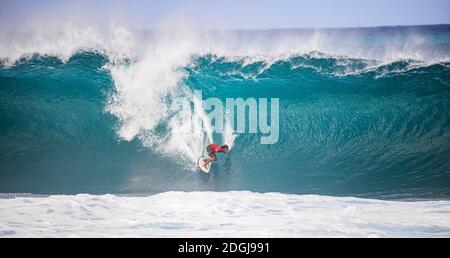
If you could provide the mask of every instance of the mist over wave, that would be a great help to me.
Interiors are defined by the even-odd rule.
[[[356,29],[244,31],[199,31],[183,25],[151,31],[134,31],[120,26],[102,30],[94,27],[66,24],[51,30],[0,32],[1,136],[0,192],[64,193],[119,193],[158,192],[172,190],[243,190],[345,195],[411,197],[447,197],[450,193],[449,152],[449,82],[450,26],[430,26]],[[179,125],[193,117],[173,108],[172,100],[179,97],[193,98],[193,90],[202,90],[205,97],[280,98],[280,143],[270,146],[258,145],[258,135],[213,134],[208,130],[197,130],[190,134],[180,133]],[[220,158],[211,175],[205,176],[195,172],[195,162],[202,150],[205,138],[234,146],[230,154]],[[195,116],[205,120],[205,113],[197,112]]]

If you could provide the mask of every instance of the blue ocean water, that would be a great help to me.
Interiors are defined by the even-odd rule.
[[[166,48],[156,48],[157,54],[120,57],[119,62],[110,52],[92,47],[79,46],[64,60],[55,49],[47,53],[27,48],[18,59],[11,61],[5,55],[0,71],[0,193],[62,194],[150,194],[171,191],[221,191],[244,190],[259,192],[272,192],[384,198],[450,198],[450,30],[450,26],[438,26],[334,30],[325,30],[320,33],[334,39],[353,39],[325,49],[310,44],[306,51],[297,51],[304,39],[293,37],[299,33],[310,39],[313,32],[292,30],[249,32],[235,32],[240,42],[252,49],[256,39],[296,38],[285,45],[275,39],[281,51],[275,55],[263,49],[232,54],[225,52],[204,50],[190,53],[175,49],[176,58],[165,52]],[[206,175],[192,169],[192,161],[180,150],[173,148],[192,140],[179,135],[167,123],[167,118],[173,116],[161,96],[202,89],[204,97],[231,98],[280,98],[280,141],[273,145],[260,145],[258,135],[246,134],[236,136],[229,155],[220,155],[210,174]],[[389,53],[389,59],[380,53]]]

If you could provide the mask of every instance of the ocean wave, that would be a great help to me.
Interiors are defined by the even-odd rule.
[[[208,55],[196,57],[189,67],[189,71],[196,73],[203,72],[208,72],[212,75],[244,80],[265,78],[265,72],[272,72],[269,77],[277,73],[276,69],[287,67],[292,71],[291,76],[295,76],[295,70],[305,71],[310,70],[324,76],[333,77],[362,76],[371,76],[376,79],[388,76],[411,72],[432,67],[442,68],[444,70],[448,68],[449,62],[427,62],[415,60],[397,60],[389,62],[384,62],[375,60],[350,58],[345,56],[338,56],[317,52],[310,52],[312,53],[284,55],[276,57],[261,56],[231,57],[223,57]],[[286,73],[281,73],[281,77],[285,77]]]
[[[32,176],[36,193],[64,193],[66,186],[74,184],[72,192],[109,193],[161,192],[171,190],[235,190],[272,191],[337,195],[386,196],[448,196],[449,124],[449,63],[445,61],[448,51],[440,47],[438,51],[431,44],[426,51],[435,53],[425,60],[410,58],[388,58],[367,46],[365,58],[337,46],[325,48],[318,35],[311,41],[289,32],[274,36],[268,32],[218,33],[212,35],[188,30],[178,35],[171,33],[134,34],[125,30],[114,34],[122,43],[109,42],[89,29],[66,47],[63,43],[72,42],[53,36],[54,45],[46,47],[46,37],[36,43],[31,39],[4,47],[2,38],[1,56],[8,59],[0,69],[1,127],[2,178],[0,188],[7,192],[27,191],[31,183],[19,184],[21,178]],[[194,114],[188,114],[173,106],[172,101],[179,97],[194,99],[194,90],[201,90],[205,98],[280,98],[280,135],[278,144],[266,147],[259,144],[259,135],[248,134],[236,135],[229,131],[221,135],[213,134],[208,126],[188,134],[182,133],[180,125],[194,117],[205,122],[206,114],[200,110]],[[205,137],[211,142],[226,143],[233,147],[229,155],[219,159],[208,177],[196,173],[196,160],[203,150]],[[403,51],[405,47],[394,46],[388,51]],[[66,176],[55,184],[60,170]],[[40,53],[23,58],[23,52]],[[142,44],[133,43],[136,38],[142,38]],[[8,52],[14,45],[16,52]]]

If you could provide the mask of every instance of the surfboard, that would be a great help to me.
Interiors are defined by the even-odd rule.
[[[211,163],[210,163],[206,165],[205,164],[208,159],[203,157],[201,157],[200,159],[199,157],[198,164],[197,162],[199,168],[200,168],[201,171],[205,173],[209,173],[211,165]]]
[[[202,153],[199,155],[201,155],[197,162],[197,164],[200,170],[205,173],[209,173],[211,168],[212,163],[210,163],[207,165],[205,165],[205,161],[209,159],[209,157],[206,148],[210,143],[208,137],[206,133],[205,132],[203,136]]]

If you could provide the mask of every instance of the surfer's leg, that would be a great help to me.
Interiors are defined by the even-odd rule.
[[[208,156],[213,159],[216,159],[215,155],[216,156],[214,151],[209,147],[211,146],[209,146],[206,148]]]
[[[217,157],[215,153],[211,153],[210,152],[209,157],[210,158],[205,161],[205,165],[207,165],[212,162],[217,160]]]

